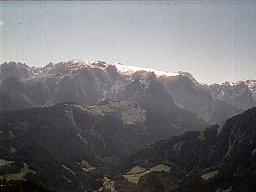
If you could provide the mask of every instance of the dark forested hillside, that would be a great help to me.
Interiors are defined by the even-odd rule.
[[[61,104],[46,108],[37,108],[0,113],[0,130],[1,136],[0,153],[2,165],[1,166],[1,173],[2,177],[6,174],[8,179],[17,178],[26,178],[59,191],[72,191],[94,190],[102,185],[102,180],[104,173],[107,173],[110,168],[119,164],[121,160],[127,157],[131,154],[155,142],[173,135],[184,133],[187,130],[192,130],[202,128],[207,124],[199,119],[193,114],[180,109],[173,103],[169,106],[168,111],[164,110],[160,105],[156,108],[150,104],[146,107],[146,100],[143,100],[144,103],[127,98],[126,100],[107,100],[97,105],[86,107],[76,104]],[[145,93],[146,98],[151,98],[150,93]]]
[[[117,191],[194,191],[248,191],[252,192],[256,190],[256,183],[255,185],[256,159],[255,153],[256,147],[256,107],[239,115],[235,116],[225,121],[222,125],[209,127],[201,131],[188,132],[181,136],[173,137],[167,140],[161,141],[139,152],[132,155],[121,164],[122,174],[116,177],[116,181]],[[158,166],[162,166],[161,170]]]

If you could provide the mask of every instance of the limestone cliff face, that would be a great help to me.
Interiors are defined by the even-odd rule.
[[[245,82],[241,81],[233,85],[227,82],[221,85],[217,84],[211,85],[209,86],[209,90],[212,94],[213,98],[227,103],[240,109],[242,109],[246,110],[255,106],[256,106],[256,103],[254,97],[253,98],[254,94],[253,88],[249,82]]]
[[[187,77],[180,75],[173,77],[160,77],[159,79],[177,104],[181,107],[185,109],[198,115],[199,117],[212,124],[216,123],[220,123],[226,119],[234,115],[241,113],[243,110],[236,107],[224,101],[217,99],[213,97],[211,92],[204,87],[206,86],[200,86],[198,83],[196,84]]]

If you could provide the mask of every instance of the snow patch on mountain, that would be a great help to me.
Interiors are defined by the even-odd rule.
[[[245,83],[251,91],[256,92],[256,80],[246,80]]]
[[[125,65],[124,65],[120,63],[113,63],[114,66],[116,66],[117,70],[121,73],[128,75],[130,75],[138,71],[154,72],[156,76],[176,76],[180,74],[178,73],[174,73],[162,71],[157,70],[150,68],[143,68],[135,66]]]

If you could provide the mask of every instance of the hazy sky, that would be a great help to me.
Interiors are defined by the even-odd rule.
[[[133,65],[141,67],[148,67],[171,72],[184,71],[191,72],[199,82],[209,83],[241,80],[247,78],[256,78],[256,1],[215,1],[201,2],[197,1],[189,2],[168,2],[164,1],[160,2],[54,2],[0,2],[0,62],[11,61],[18,61],[35,66],[42,66],[52,62],[68,61],[74,59],[82,59],[91,61],[100,60],[111,62],[120,62],[127,65]]]

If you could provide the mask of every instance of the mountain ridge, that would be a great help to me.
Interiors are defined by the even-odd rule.
[[[50,63],[44,67],[38,68],[28,66],[24,64],[12,62],[10,63],[5,63],[0,66],[2,80],[0,84],[0,94],[1,100],[0,107],[0,111],[20,109],[42,106],[41,107],[53,105],[59,103],[72,101],[84,105],[91,105],[113,97],[119,92],[123,90],[125,86],[132,82],[133,80],[138,79],[146,83],[147,75],[154,74],[172,96],[177,105],[191,112],[195,113],[201,118],[210,123],[219,123],[229,117],[249,108],[254,106],[253,93],[249,90],[253,90],[253,84],[247,83],[249,87],[246,93],[240,96],[243,91],[238,91],[237,97],[231,102],[231,96],[226,100],[216,96],[217,94],[211,86],[208,87],[197,82],[191,74],[183,72],[173,73],[157,72],[151,69],[145,69],[131,66],[127,66],[120,64],[111,64],[101,61],[93,62],[72,60],[68,62],[61,62],[56,64]],[[13,85],[13,81],[20,85],[20,87]],[[225,113],[218,114],[221,110]],[[198,106],[194,105],[199,102]],[[9,80],[15,78],[16,80]]]

